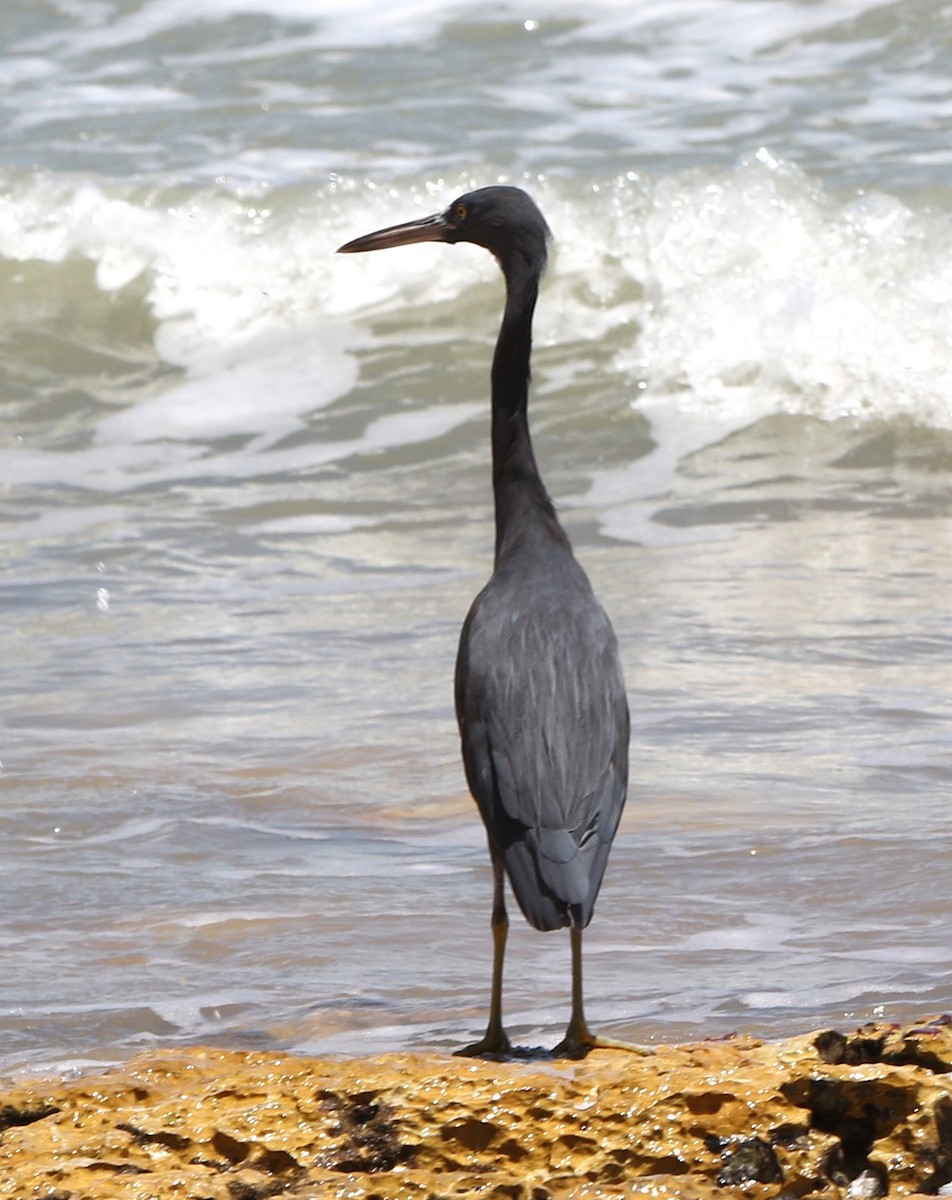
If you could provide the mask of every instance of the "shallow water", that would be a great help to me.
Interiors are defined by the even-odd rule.
[[[591,1022],[616,1035],[648,1041],[748,1030],[769,1034],[949,1008],[949,584],[952,445],[949,13],[941,5],[702,0],[661,5],[558,4],[535,16],[511,4],[328,5],[294,0],[218,0],[198,18],[179,0],[104,3],[17,12],[2,52],[0,231],[0,529],[4,695],[0,824],[0,1069],[65,1067],[194,1039],[350,1053],[404,1046],[453,1048],[482,1029],[488,984],[490,883],[483,838],[460,768],[450,685],[459,623],[491,564],[487,376],[501,295],[494,263],[474,247],[425,247],[352,259],[331,253],[346,238],[441,206],[462,189],[504,177],[533,191],[557,237],[537,316],[532,428],[546,481],[621,639],[634,722],[631,798],[586,947]],[[554,1043],[568,1011],[568,939],[513,926],[506,1007],[519,1040]]]

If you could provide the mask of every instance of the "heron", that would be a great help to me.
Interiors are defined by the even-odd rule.
[[[540,932],[569,927],[572,962],[570,1019],[564,1037],[552,1053],[556,1057],[582,1057],[594,1046],[629,1046],[592,1034],[583,1012],[582,932],[589,924],[626,798],[630,718],[618,646],[612,626],[575,556],[539,472],[531,440],[527,413],[533,318],[551,234],[542,213],[527,193],[514,186],[489,186],[462,195],[440,213],[385,228],[345,243],[339,253],[366,252],[424,242],[473,243],[493,253],[505,280],[505,305],[491,367],[491,441],[495,531],[494,570],[473,602],[462,628],[455,671],[455,703],[466,779],[486,828],[493,881],[492,914],[493,965],[488,1025],[483,1037],[457,1054],[504,1058],[515,1053],[503,1023],[502,984],[508,924],[505,877],[527,921]]]

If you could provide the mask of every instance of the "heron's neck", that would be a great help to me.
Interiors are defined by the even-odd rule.
[[[496,528],[496,563],[517,546],[540,536],[568,545],[537,467],[529,431],[527,411],[533,315],[538,291],[539,272],[506,270],[507,300],[492,364],[492,438],[493,482]]]

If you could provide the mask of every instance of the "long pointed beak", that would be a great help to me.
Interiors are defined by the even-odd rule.
[[[443,214],[436,214],[428,217],[385,228],[357,238],[340,247],[337,253],[353,253],[377,250],[427,241],[444,241],[450,227]]]

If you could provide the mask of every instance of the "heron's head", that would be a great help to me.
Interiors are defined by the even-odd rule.
[[[339,252],[350,253],[382,249],[424,241],[469,242],[482,246],[493,253],[506,273],[518,262],[540,273],[545,264],[550,232],[543,216],[533,200],[520,188],[498,185],[479,189],[458,197],[443,212],[424,218],[385,228],[354,240],[341,247]]]

